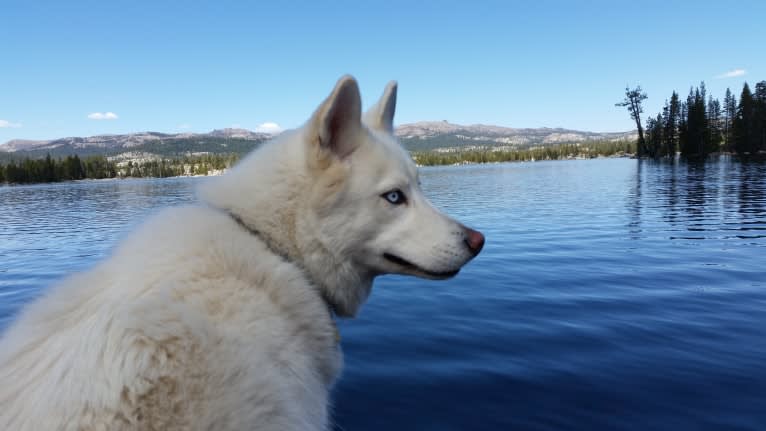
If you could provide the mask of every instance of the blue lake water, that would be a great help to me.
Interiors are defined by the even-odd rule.
[[[372,296],[357,319],[340,322],[346,367],[334,393],[334,416],[338,430],[766,430],[766,164],[740,164],[727,159],[703,164],[660,163],[621,159],[600,160],[428,168],[421,169],[423,188],[437,206],[486,234],[487,243],[481,255],[452,280],[439,282],[400,277],[383,277],[377,281]],[[192,201],[197,178],[84,182],[0,188],[0,328],[5,327],[19,309],[62,275],[92,266],[149,213],[165,206]]]

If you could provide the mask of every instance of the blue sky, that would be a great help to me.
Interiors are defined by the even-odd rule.
[[[626,85],[640,84],[649,95],[645,111],[655,114],[674,88],[685,97],[689,87],[705,80],[709,93],[721,99],[727,85],[738,94],[745,79],[751,84],[766,78],[766,26],[759,22],[766,14],[766,1],[514,1],[492,2],[408,1],[248,2],[94,1],[8,1],[0,7],[0,143],[13,138],[38,139],[150,130],[166,132],[201,131],[234,126],[254,129],[267,122],[290,128],[301,125],[342,74],[351,73],[359,79],[365,107],[374,102],[389,79],[400,81],[396,123],[430,120],[503,125],[513,127],[560,127],[596,131],[632,130],[633,124],[624,109],[614,107]]]

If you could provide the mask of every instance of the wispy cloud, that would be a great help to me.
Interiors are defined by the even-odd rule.
[[[738,77],[746,75],[747,71],[744,69],[737,68],[739,69],[734,69],[726,72],[722,74],[716,76],[717,79],[721,79],[728,78]]]
[[[90,114],[89,115],[88,113],[87,118],[94,120],[114,120],[118,119],[118,117],[115,113],[111,112],[107,112],[103,113],[99,112],[95,112]]]
[[[255,128],[255,132],[262,133],[272,134],[276,134],[280,133],[283,129],[276,123],[272,122],[266,122],[259,125]]]
[[[191,125],[187,123],[183,123],[176,126],[176,129],[183,130],[187,130],[191,128]]]
[[[19,128],[23,126],[19,123],[14,123],[7,120],[4,120],[0,119],[0,128]]]

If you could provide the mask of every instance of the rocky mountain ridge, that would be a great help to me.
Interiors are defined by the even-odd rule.
[[[396,133],[405,146],[411,149],[420,149],[424,150],[440,148],[467,147],[492,147],[527,148],[535,146],[547,146],[568,143],[591,142],[595,141],[610,142],[636,139],[637,135],[636,131],[622,132],[609,132],[605,133],[582,131],[560,128],[514,128],[482,124],[466,125],[453,124],[446,121],[427,121],[402,125],[396,128]]]
[[[69,137],[50,140],[25,140],[15,139],[0,145],[0,152],[17,152],[51,150],[68,147],[73,150],[98,148],[109,149],[123,149],[127,150],[150,143],[159,143],[170,140],[212,138],[235,139],[261,141],[269,139],[271,135],[263,133],[258,133],[246,129],[227,128],[214,130],[208,133],[178,133],[172,134],[156,132],[141,132],[125,134],[105,135],[99,135],[87,137]]]
[[[0,145],[0,153],[27,153],[39,155],[48,152],[60,155],[79,153],[107,153],[112,154],[128,151],[164,152],[163,148],[181,151],[185,148],[192,147],[198,152],[244,151],[271,138],[273,135],[237,128],[224,128],[205,133],[175,133],[145,132],[85,137],[70,137],[51,140],[12,140]],[[453,124],[446,121],[425,121],[400,125],[395,132],[406,148],[412,151],[423,151],[448,148],[479,148],[483,147],[524,148],[581,142],[635,140],[635,131],[625,132],[605,133],[581,131],[558,128],[514,128],[482,124],[466,125]],[[231,146],[227,142],[238,144]]]

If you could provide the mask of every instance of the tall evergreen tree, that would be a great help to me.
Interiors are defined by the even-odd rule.
[[[686,119],[681,122],[682,126],[679,133],[682,154],[686,156],[704,157],[711,152],[712,148],[710,141],[709,121],[707,114],[707,109],[705,101],[706,90],[703,82],[700,87],[690,89],[685,106]]]
[[[660,125],[662,128],[662,140],[660,146],[660,151],[658,156],[663,157],[668,156],[670,152],[670,145],[669,141],[670,139],[666,137],[669,127],[669,123],[670,109],[668,101],[666,100],[662,110],[661,114],[658,114],[662,121]]]
[[[735,139],[734,134],[733,122],[737,114],[737,101],[735,97],[727,87],[724,99],[723,110],[724,132],[723,130],[725,150],[730,152],[734,151],[734,143]]]
[[[669,104],[667,102],[663,114],[664,121],[663,142],[663,156],[667,156],[674,157],[677,150],[678,144],[678,133],[680,110],[680,104],[677,92],[673,91]]]
[[[714,99],[711,95],[708,100],[707,109],[707,116],[708,120],[707,122],[709,135],[707,144],[708,145],[706,153],[718,152],[721,150],[721,146],[723,130],[722,120],[721,105],[718,99]]]
[[[766,80],[756,83],[754,95],[754,122],[753,126],[754,130],[754,137],[756,142],[754,151],[766,151]]]
[[[679,129],[680,147],[680,151],[683,156],[691,155],[693,146],[694,114],[695,107],[694,96],[694,89],[690,88],[689,93],[682,107],[683,114]]]
[[[637,147],[638,156],[643,156],[647,154],[643,128],[641,122],[640,114],[643,112],[642,102],[648,98],[639,85],[635,89],[625,88],[625,97],[623,101],[616,104],[614,106],[623,107],[627,107],[631,117],[636,123],[639,137]]]
[[[48,153],[45,158],[43,164],[41,181],[48,182],[52,182],[56,180],[55,170],[56,171],[53,160],[51,158],[50,153]]]
[[[705,156],[709,153],[710,145],[710,136],[709,125],[706,102],[706,88],[704,82],[701,82],[697,93],[695,92],[695,111],[696,116],[695,120],[697,127],[697,142],[696,155],[701,156]]]
[[[650,116],[647,120],[646,131],[646,144],[647,156],[654,158],[661,156],[661,151],[663,139],[663,124],[664,122],[661,114],[658,114],[656,118]]]
[[[753,95],[747,83],[745,83],[740,97],[739,103],[737,107],[737,112],[733,124],[735,139],[735,150],[739,155],[752,154],[754,150],[757,150],[756,138],[754,132],[755,105]]]

